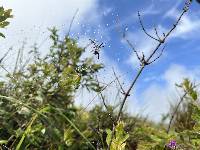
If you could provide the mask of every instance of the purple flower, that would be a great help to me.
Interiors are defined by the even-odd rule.
[[[169,143],[168,145],[167,143],[167,147],[172,149],[176,149],[176,146],[177,144],[175,140],[171,140]]]

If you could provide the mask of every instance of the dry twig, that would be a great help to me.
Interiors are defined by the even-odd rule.
[[[140,24],[142,28],[142,29],[147,36],[156,41],[160,42],[160,40],[154,37],[147,32],[143,24],[140,13],[138,10],[138,16]]]
[[[88,107],[96,98],[99,94],[99,91],[86,106],[85,108],[84,106],[84,108],[80,110],[80,114],[83,110],[84,112]],[[113,83],[117,80],[116,77],[115,79],[111,81],[111,82],[107,84],[102,88],[100,92],[102,92],[107,88]]]
[[[109,116],[111,121],[112,121],[113,124],[114,122],[114,121],[108,106],[107,105],[105,101],[105,97],[103,95],[101,91],[99,92],[100,94],[100,98],[102,99],[104,107],[105,107],[108,113],[108,117]],[[96,74],[96,78],[99,88],[100,86],[97,75]]]
[[[116,74],[114,70],[114,68],[112,68],[114,75],[120,87],[122,95],[123,94],[125,94],[126,93],[123,87],[122,86],[122,85],[119,80],[119,79]],[[130,96],[130,95],[129,94],[129,96]]]
[[[121,116],[124,105],[127,99],[130,94],[130,93],[136,82],[147,65],[148,65],[155,61],[161,56],[162,52],[161,53],[156,59],[152,60],[151,60],[155,54],[156,54],[159,49],[169,36],[172,32],[176,28],[182,17],[189,9],[191,2],[192,1],[188,0],[185,4],[185,5],[182,12],[175,23],[169,31],[165,34],[163,34],[164,37],[160,40],[155,38],[146,32],[146,30],[143,25],[140,16],[139,12],[138,14],[141,26],[146,35],[153,39],[159,42],[158,43],[158,44],[147,59],[146,60],[144,55],[143,53],[142,57],[138,57],[139,61],[141,62],[141,66],[133,80],[130,86],[127,91],[124,95],[124,97],[120,106],[116,121],[116,123],[115,124],[119,121]],[[110,148],[112,141],[114,137],[116,125],[115,126],[114,124],[112,131],[111,139],[109,144],[108,146],[108,150],[110,150]],[[131,45],[129,41],[128,43],[131,47],[131,48],[133,47],[132,44]],[[133,49],[137,55],[137,51],[133,48]],[[127,39],[126,41],[128,41]]]
[[[69,36],[73,23],[75,18],[78,13],[79,9],[78,8],[75,12],[75,14],[74,14],[70,23],[67,35],[67,38]]]
[[[170,119],[170,120],[166,131],[168,135],[169,132],[172,124],[173,119],[174,119],[177,112],[181,104],[188,94],[188,93],[185,89],[184,92],[182,96],[181,95],[180,100],[174,110],[174,111],[171,116]],[[199,86],[200,84],[196,84],[195,86],[194,84],[192,88],[195,88]]]

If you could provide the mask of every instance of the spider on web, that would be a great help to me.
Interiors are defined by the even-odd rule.
[[[105,47],[104,46],[103,43],[99,44],[94,40],[90,39],[88,39],[92,42],[90,43],[93,44],[93,48],[92,46],[93,50],[92,51],[94,55],[97,55],[98,60],[99,58],[100,53],[99,53],[101,48]]]

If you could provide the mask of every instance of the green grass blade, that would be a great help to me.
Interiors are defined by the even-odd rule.
[[[75,130],[82,136],[84,140],[86,140],[87,143],[95,150],[96,150],[96,149],[87,138],[76,126],[69,118],[62,113],[59,109],[55,108],[52,108],[57,111],[58,111],[61,116],[66,119]]]
[[[27,134],[31,131],[31,127],[34,122],[38,116],[39,115],[35,114],[34,115],[31,119],[27,128],[23,134],[18,144],[17,145],[16,150],[20,150],[22,144]]]

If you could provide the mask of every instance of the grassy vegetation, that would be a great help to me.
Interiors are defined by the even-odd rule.
[[[9,72],[1,65],[2,68],[7,71],[6,80],[0,82],[0,139],[1,149],[10,149],[23,150],[27,149],[52,150],[88,150],[96,149],[123,150],[127,149],[132,150],[165,150],[169,149],[200,150],[200,112],[198,86],[193,83],[188,79],[183,79],[182,84],[176,85],[182,92],[182,96],[179,101],[178,105],[174,105],[161,123],[154,123],[143,117],[133,116],[123,111],[124,104],[130,94],[132,88],[142,72],[141,70],[135,78],[128,91],[124,90],[117,78],[124,98],[118,110],[115,106],[105,105],[104,97],[101,92],[107,88],[100,84],[95,77],[97,72],[103,68],[103,64],[96,64],[92,58],[80,59],[84,53],[85,49],[78,46],[75,39],[70,38],[68,34],[62,39],[57,33],[57,29],[52,28],[50,38],[52,42],[49,53],[42,58],[36,45],[29,54],[34,55],[33,61],[28,64],[18,64],[20,57],[17,58],[15,69],[13,72]],[[90,110],[85,110],[74,105],[75,94],[79,88],[86,88],[90,91],[94,91],[101,96],[104,102],[102,106],[97,105]],[[150,56],[146,60],[138,57],[140,61],[142,70],[161,56],[153,60],[152,58],[159,48],[178,24],[179,19],[187,12],[189,4],[186,4],[180,17],[168,33],[158,39],[159,44]],[[0,9],[0,29],[5,27],[10,23],[6,20],[12,17],[10,9],[6,11],[2,6]],[[170,120],[169,123],[163,123],[166,119]],[[126,39],[129,45],[132,46],[130,42]],[[1,32],[0,36],[5,37]]]

